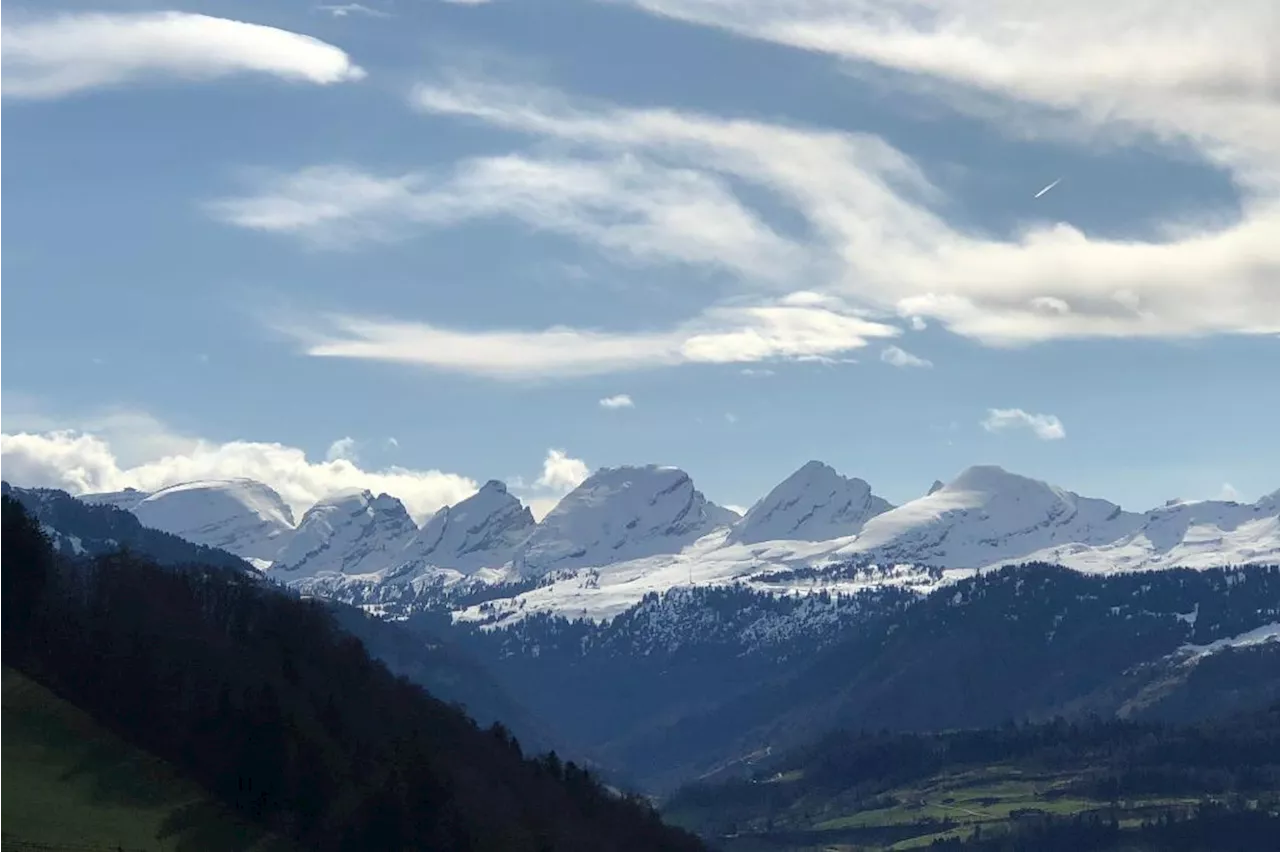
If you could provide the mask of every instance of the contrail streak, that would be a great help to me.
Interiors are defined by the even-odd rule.
[[[1061,182],[1061,178],[1058,178],[1035,194],[1033,198],[1037,199],[1044,195],[1055,187]]]

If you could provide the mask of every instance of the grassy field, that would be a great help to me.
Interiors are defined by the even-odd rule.
[[[120,740],[79,710],[14,670],[3,669],[3,849],[132,850],[151,852],[212,852],[242,850],[281,852],[287,847],[264,836],[262,831],[241,821],[164,762]]]
[[[901,850],[925,848],[938,838],[971,836],[977,827],[984,833],[1003,831],[1018,820],[1035,818],[1037,813],[1060,816],[1093,811],[1116,817],[1123,827],[1168,809],[1193,807],[1199,799],[1148,798],[1114,803],[1064,795],[1062,789],[1075,776],[1029,773],[1016,767],[990,766],[954,774],[939,775],[914,785],[893,790],[874,805],[850,801],[798,802],[773,815],[771,824],[747,817],[714,841],[718,848],[731,852],[851,852],[855,850]],[[697,813],[667,812],[670,821],[705,832],[708,827]],[[784,785],[798,779],[783,777],[766,783]]]

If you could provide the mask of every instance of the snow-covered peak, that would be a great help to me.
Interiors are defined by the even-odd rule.
[[[994,496],[1005,494],[1009,496],[1052,493],[1061,494],[1060,490],[1042,481],[1010,472],[997,465],[974,465],[964,470],[953,480],[938,491],[984,493]]]
[[[174,534],[193,542],[223,549],[246,559],[271,560],[286,546],[293,533],[294,519],[290,509],[277,492],[260,481],[241,479],[200,480],[176,484],[149,494],[131,489],[119,492],[86,496],[86,502],[109,503],[132,512],[144,526]]]
[[[1108,501],[1083,497],[1035,479],[1014,474],[992,464],[972,467],[938,490],[867,521],[854,549],[880,557],[943,565],[949,568],[974,568],[1022,557],[1059,544],[1097,545],[1113,541],[1140,527],[1142,516],[1126,512]]]
[[[584,566],[598,566],[651,555],[676,552],[715,529],[726,526],[736,520],[734,513],[708,501],[694,486],[688,474],[677,468],[652,465],[641,467],[628,466],[598,470],[570,493],[539,523],[515,559],[521,573],[540,575],[551,570]]]
[[[754,543],[773,540],[823,541],[850,536],[859,532],[867,520],[892,508],[887,501],[873,494],[870,485],[861,479],[846,478],[824,463],[811,460],[777,486],[751,508],[731,532],[729,541],[739,543]]]
[[[289,579],[327,573],[360,574],[377,571],[392,565],[418,530],[401,502],[396,498],[386,494],[375,496],[369,490],[349,489],[333,494],[319,502],[305,513],[288,547],[281,552],[271,569]]]
[[[453,506],[444,508],[431,517],[407,547],[406,559],[438,567],[453,568],[468,574],[483,568],[499,567],[511,560],[517,548],[527,539],[535,524],[531,511],[508,491],[505,483],[492,479],[470,497]]]

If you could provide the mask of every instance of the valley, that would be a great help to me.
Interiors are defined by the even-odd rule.
[[[533,752],[556,750],[614,787],[655,795],[670,818],[725,850],[899,848],[1017,834],[1037,820],[1138,830],[1155,821],[1199,818],[1203,794],[1137,796],[1121,805],[1079,792],[1080,771],[990,760],[945,767],[853,796],[832,790],[780,807],[807,775],[777,763],[828,732],[864,730],[905,737],[1061,720],[1118,719],[1137,725],[1193,725],[1227,715],[1257,713],[1280,700],[1280,515],[1274,493],[1253,504],[1176,502],[1141,514],[989,467],[972,468],[905,506],[892,507],[865,484],[810,462],[740,516],[706,501],[684,473],[669,467],[618,468],[595,473],[539,521],[496,480],[416,526],[398,499],[366,492],[341,492],[309,509],[293,527],[288,507],[259,482],[197,482],[156,492],[81,496],[4,486],[38,521],[62,559],[109,561],[122,545],[177,569],[208,563],[264,592],[319,604],[382,665],[487,725],[499,724]],[[765,805],[741,809],[729,793],[743,783],[768,792]],[[714,806],[690,806],[690,788],[713,790]]]

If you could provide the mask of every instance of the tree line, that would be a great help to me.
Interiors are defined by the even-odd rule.
[[[81,560],[55,554],[39,526],[15,500],[3,497],[3,654],[5,666],[13,666],[81,708],[125,739],[170,762],[249,820],[316,850],[466,850],[503,852],[697,850],[704,848],[694,836],[665,825],[647,801],[606,789],[590,772],[551,753],[532,759],[500,723],[486,729],[371,659],[359,641],[340,629],[323,605],[298,599],[231,569],[200,565],[162,567],[130,551]]]

